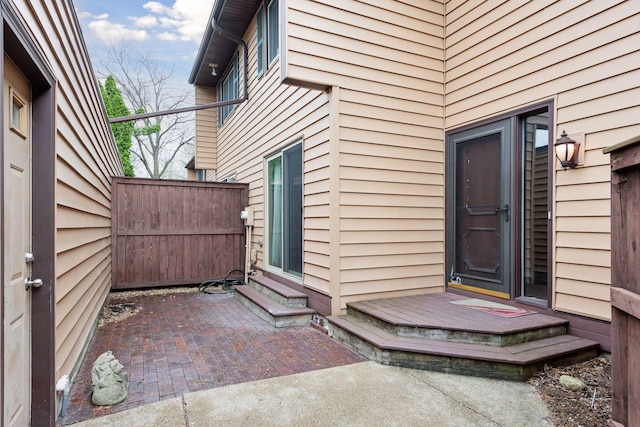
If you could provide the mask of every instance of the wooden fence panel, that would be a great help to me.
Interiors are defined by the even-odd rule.
[[[640,426],[640,253],[640,221],[637,216],[640,209],[640,136],[606,150],[611,153],[612,181],[611,199],[612,275],[611,300],[612,308],[612,373],[613,395],[611,426]]]
[[[202,283],[207,280],[223,278],[229,270],[244,268],[245,229],[240,213],[248,202],[248,185],[237,183],[221,183],[163,180],[118,177],[113,179],[112,230],[112,289],[130,289]]]

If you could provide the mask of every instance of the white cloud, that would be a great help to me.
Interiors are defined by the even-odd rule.
[[[90,18],[96,20],[106,20],[109,16],[109,14],[105,13],[99,15],[95,15],[88,12],[81,12],[77,15],[79,19],[81,19]]]
[[[106,20],[97,20],[89,23],[89,28],[95,33],[96,37],[106,44],[113,44],[123,40],[128,40],[143,41],[148,40],[149,36],[147,32],[143,30],[134,30],[126,28],[124,25],[110,22]]]
[[[172,30],[179,35],[179,40],[192,41],[196,43],[200,43],[213,5],[213,0],[175,0],[172,6],[165,6],[158,2],[154,1],[147,2],[142,6],[147,10],[156,14],[162,26]]]
[[[153,27],[157,26],[158,22],[157,18],[153,16],[147,15],[146,16],[136,17],[130,17],[129,19],[133,22],[135,26],[142,28],[146,28]]]
[[[131,26],[109,21],[109,14],[96,15],[86,12],[78,13],[79,18],[90,20],[88,27],[100,41],[106,44],[112,44],[123,40],[146,41],[152,36],[164,41],[189,41],[199,44],[206,27],[208,18],[215,0],[174,0],[172,5],[166,6],[157,1],[148,1],[143,6],[147,14],[128,17]]]
[[[164,14],[171,10],[169,8],[158,2],[154,1],[151,1],[144,4],[143,8],[157,14]]]
[[[177,41],[180,39],[178,35],[174,33],[164,32],[162,33],[160,33],[156,36],[160,39],[166,41]]]
[[[181,21],[179,20],[173,19],[166,17],[162,17],[158,20],[163,28],[169,28],[173,27],[177,28],[181,25]]]

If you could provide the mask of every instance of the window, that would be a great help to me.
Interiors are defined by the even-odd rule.
[[[196,172],[196,180],[199,181],[206,181],[206,171],[202,169],[197,169]]]
[[[16,93],[10,88],[10,97],[11,101],[10,118],[9,125],[10,129],[19,135],[24,138],[26,137],[26,102]]]
[[[264,13],[264,8],[261,6],[258,11],[257,16],[257,69],[258,77],[260,77],[264,74],[265,66],[264,64],[265,60],[264,48],[265,48],[264,34],[265,30]]]
[[[261,77],[269,66],[277,57],[279,53],[279,0],[273,0],[265,2],[266,6],[262,6],[258,9],[257,16],[257,69],[258,77]]]
[[[302,143],[300,142],[267,160],[267,254],[267,263],[270,268],[298,277],[302,277],[302,201],[303,197],[302,186]]]
[[[225,77],[218,84],[217,90],[218,92],[218,101],[225,101],[234,100],[239,98],[239,56],[237,51],[234,56],[229,69]],[[225,122],[227,118],[235,108],[236,104],[219,107],[218,110],[218,125],[221,126]]]
[[[550,192],[549,183],[549,127],[550,123],[548,109],[533,113],[520,118],[520,125],[522,133],[523,159],[522,197],[521,202],[523,208],[522,241],[523,258],[522,265],[522,285],[521,296],[543,300],[548,300],[549,265],[549,251],[548,247],[550,234],[548,217],[549,213],[549,196]]]

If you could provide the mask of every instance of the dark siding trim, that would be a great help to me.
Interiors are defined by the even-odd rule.
[[[5,361],[4,352],[5,347],[4,332],[4,276],[4,243],[5,239],[4,224],[4,134],[4,130],[0,134],[0,201],[0,234],[1,243],[0,252],[0,275],[3,279],[3,283],[0,287],[0,317],[2,325],[0,327],[0,366],[5,367]],[[5,388],[4,379],[4,369],[0,374],[0,394],[4,400],[4,392]],[[0,112],[4,118],[4,107],[5,103],[4,96],[4,88],[0,92]],[[0,78],[4,83],[4,57],[0,63]],[[0,402],[0,422],[4,421],[4,402]],[[5,28],[4,13],[0,15],[3,28]],[[3,47],[5,42],[4,31],[0,36]]]
[[[3,52],[10,56],[30,82],[32,89],[32,142],[33,148],[32,179],[33,185],[32,200],[37,200],[37,213],[35,206],[32,216],[32,248],[36,258],[32,268],[33,276],[43,279],[44,285],[32,291],[32,344],[31,418],[33,426],[54,426],[56,416],[55,387],[55,297],[54,293],[55,273],[55,124],[55,79],[52,72],[13,9],[6,3],[2,1],[2,14],[3,34],[2,38]],[[5,345],[3,336],[2,347]]]
[[[50,88],[38,95],[34,94],[32,102],[33,112],[33,167],[32,178],[34,183],[32,193],[33,200],[38,202],[33,214],[33,253],[38,254],[33,266],[33,275],[42,279],[46,285],[33,291],[32,296],[32,425],[54,425],[56,416],[55,389],[55,242],[55,133],[54,121],[55,101],[54,88]]]

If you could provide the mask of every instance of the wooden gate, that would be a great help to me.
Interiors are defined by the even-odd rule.
[[[113,179],[112,220],[112,289],[129,289],[202,283],[204,280],[223,278],[231,269],[243,269],[245,254],[245,232],[240,213],[248,203],[248,185],[237,183],[221,183],[163,180],[118,177]]]
[[[605,150],[611,154],[612,180],[611,202],[612,276],[611,298],[612,308],[612,378],[613,388],[612,425],[640,426],[640,337],[640,221],[637,216],[640,209],[640,136]]]

